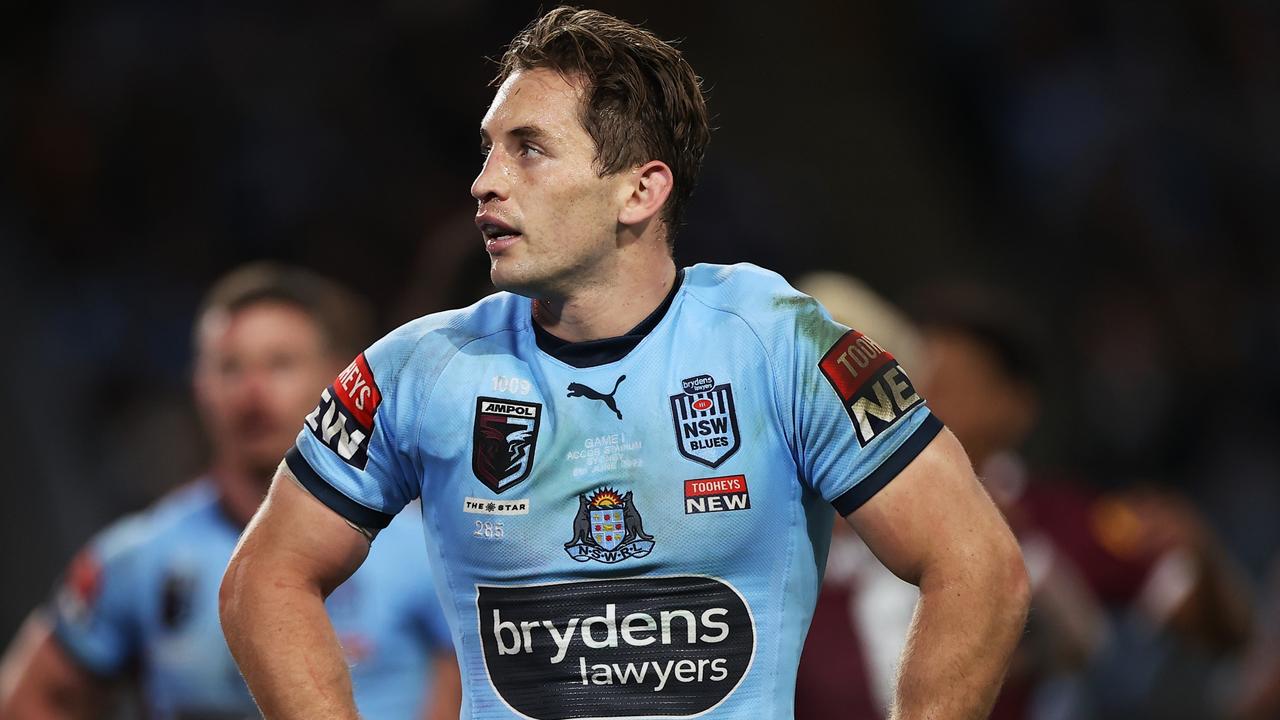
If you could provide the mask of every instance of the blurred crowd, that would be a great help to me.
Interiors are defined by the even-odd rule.
[[[675,6],[620,1],[589,3],[676,38],[705,80],[717,128],[686,226],[675,240],[678,263],[754,261],[797,280],[816,268],[862,279],[851,306],[836,298],[859,283],[829,274],[810,290],[833,294],[831,311],[898,353],[943,420],[959,435],[1020,538],[1038,588],[1030,629],[997,711],[1004,718],[1280,717],[1280,372],[1280,218],[1273,209],[1280,185],[1280,6],[1263,0],[951,2],[746,4],[724,0]],[[3,444],[7,551],[0,554],[0,642],[7,643],[92,533],[199,473],[210,457],[191,398],[192,321],[205,288],[231,268],[263,257],[300,264],[340,279],[374,302],[382,331],[423,313],[469,302],[488,290],[467,187],[479,166],[477,129],[501,44],[535,15],[539,2],[385,2],[372,5],[116,2],[21,3],[0,12],[0,298],[10,310],[0,384],[11,410]],[[836,537],[818,621],[837,623],[865,672],[860,685],[836,686],[870,717],[881,717],[914,591],[884,575],[852,536]],[[805,673],[817,703],[827,690],[820,667]]]

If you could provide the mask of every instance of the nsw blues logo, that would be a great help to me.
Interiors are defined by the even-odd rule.
[[[477,478],[496,493],[500,493],[528,478],[532,469],[542,406],[536,403],[486,397],[478,397],[473,433],[473,470]]]
[[[727,383],[717,385],[712,377],[704,374],[682,380],[683,392],[669,397],[678,449],[684,457],[712,468],[718,467],[740,448],[740,439],[731,385]]]
[[[584,562],[591,560],[612,564],[631,557],[645,557],[651,552],[654,545],[654,538],[645,532],[642,518],[634,503],[633,493],[629,491],[620,496],[617,491],[609,488],[602,488],[590,496],[579,495],[579,508],[573,523],[573,538],[565,544],[566,552],[577,561]]]

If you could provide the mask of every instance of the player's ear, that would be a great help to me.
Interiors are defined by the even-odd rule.
[[[671,169],[662,161],[652,160],[631,170],[627,176],[629,181],[623,184],[624,199],[619,213],[618,222],[625,225],[633,225],[642,223],[659,214],[673,188],[674,181]]]

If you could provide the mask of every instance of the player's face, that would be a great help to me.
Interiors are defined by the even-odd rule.
[[[294,440],[306,414],[313,408],[316,397],[336,372],[338,363],[327,350],[321,330],[306,312],[284,302],[258,302],[231,314],[210,314],[201,323],[196,372],[196,393],[217,462],[268,478]]]
[[[1033,419],[1034,407],[1026,393],[1003,373],[998,360],[984,344],[962,332],[936,329],[925,333],[924,354],[928,359],[929,371],[922,374],[922,381],[918,387],[933,411],[955,434],[976,463],[984,462],[992,453],[1013,449],[1021,442]]]
[[[609,282],[609,261],[618,241],[619,213],[628,194],[626,173],[600,177],[595,165],[596,146],[579,119],[582,98],[579,86],[552,70],[536,69],[514,73],[502,84],[481,124],[484,164],[470,191],[479,203],[476,224],[480,228],[491,263],[491,279],[496,287],[533,297],[561,298],[585,284]]]

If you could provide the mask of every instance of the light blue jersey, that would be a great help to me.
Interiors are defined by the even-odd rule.
[[[361,526],[380,527],[410,501],[421,496],[429,549],[463,672],[465,718],[647,717],[791,718],[798,660],[822,576],[833,512],[850,513],[897,475],[941,429],[891,355],[860,333],[834,323],[815,301],[758,267],[698,265],[683,271],[666,303],[624,339],[569,345],[533,326],[529,299],[501,292],[467,309],[426,316],[390,334],[356,359],[324,394],[286,461],[302,483],[329,506]]]
[[[53,604],[56,636],[74,659],[95,675],[114,676],[137,670],[148,718],[204,720],[259,717],[222,636],[218,615],[218,587],[241,530],[223,511],[213,482],[202,480],[175,491],[147,511],[118,521],[99,535],[78,556]],[[409,512],[395,520],[363,566],[328,598],[327,607],[351,665],[357,703],[367,720],[419,718],[429,689],[432,652],[451,649],[447,626],[435,596],[417,513]]]

